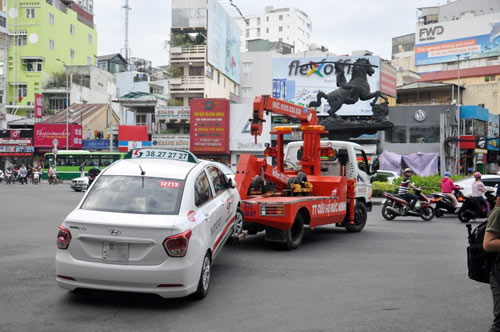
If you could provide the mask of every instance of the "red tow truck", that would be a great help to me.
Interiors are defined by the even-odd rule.
[[[321,146],[319,137],[326,132],[323,126],[318,125],[318,118],[315,110],[264,95],[255,98],[250,133],[256,137],[262,134],[264,112],[271,112],[300,120],[300,130],[303,136],[303,142],[300,161],[301,171],[284,169],[284,135],[290,134],[294,128],[290,126],[275,127],[271,133],[277,136],[277,144],[275,148],[266,143],[265,157],[276,157],[276,166],[269,165],[265,158],[260,158],[249,154],[241,155],[239,161],[235,178],[236,185],[241,197],[241,206],[244,216],[244,227],[249,236],[265,230],[265,239],[276,247],[284,249],[295,249],[301,244],[304,232],[304,226],[308,225],[311,229],[315,227],[330,224],[345,228],[348,232],[360,232],[366,224],[366,209],[358,213],[355,192],[356,180],[346,177],[346,164],[348,158],[345,153],[340,153],[330,146]],[[321,159],[335,160],[340,162],[340,176],[322,176]]]

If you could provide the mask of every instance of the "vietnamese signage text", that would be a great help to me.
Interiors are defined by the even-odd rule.
[[[190,105],[191,109],[190,126],[190,150],[195,153],[206,154],[229,154],[229,101],[225,99],[192,99]]]

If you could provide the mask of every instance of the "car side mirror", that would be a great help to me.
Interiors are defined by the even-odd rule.
[[[234,189],[236,186],[233,182],[231,178],[228,178],[228,180],[227,184],[228,188]]]

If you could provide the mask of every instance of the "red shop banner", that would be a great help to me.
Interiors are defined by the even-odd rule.
[[[43,116],[43,95],[41,94],[36,94],[36,92],[34,96],[35,98],[35,104],[34,108],[35,112],[34,111],[35,118],[42,118]]]
[[[229,100],[223,99],[193,99],[190,103],[190,151],[195,153],[204,154],[229,154]]]
[[[52,148],[55,140],[57,140],[57,145],[58,149],[66,149],[66,124],[52,124],[38,123],[34,125],[34,146],[37,148]],[[69,149],[82,149],[82,129],[81,125],[75,124],[69,124]]]

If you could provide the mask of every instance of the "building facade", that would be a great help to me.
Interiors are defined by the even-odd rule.
[[[241,31],[241,51],[244,52],[248,50],[248,41],[258,39],[268,40],[272,42],[283,42],[294,46],[294,52],[308,51],[311,43],[312,28],[312,24],[311,20],[307,14],[301,10],[292,8],[273,8],[273,6],[269,6],[261,13],[249,16],[245,22],[242,18],[237,20]]]
[[[6,89],[6,96],[7,108],[10,113],[20,115],[32,116],[34,108],[34,95],[42,92],[47,82],[64,74],[65,66],[86,65],[94,65],[97,51],[97,33],[94,27],[92,14],[82,8],[74,1],[54,0],[23,2],[16,0],[8,0],[8,28],[12,38],[12,42],[8,56],[8,83]]]
[[[7,18],[6,7],[3,6],[5,1],[1,1],[0,4],[0,129],[7,129],[7,118],[5,105],[6,105],[5,91],[7,86],[7,82],[8,72],[6,67],[8,55],[8,51],[11,41],[7,27]]]

